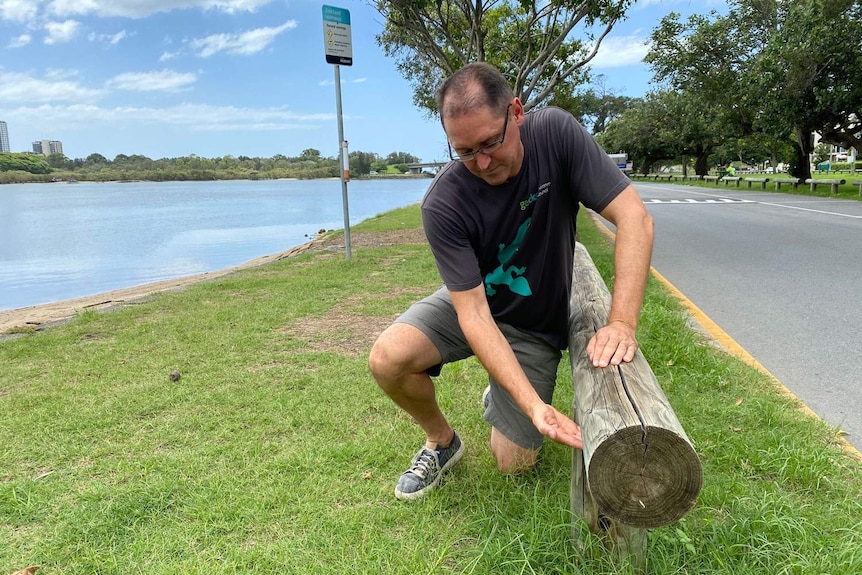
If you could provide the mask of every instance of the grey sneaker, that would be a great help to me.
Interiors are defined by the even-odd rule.
[[[409,500],[421,498],[437,485],[446,471],[462,458],[464,451],[464,446],[456,432],[449,447],[433,450],[423,447],[414,457],[410,468],[402,474],[395,488],[395,497],[402,500]]]

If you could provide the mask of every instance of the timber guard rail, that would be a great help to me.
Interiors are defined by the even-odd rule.
[[[676,522],[693,509],[703,482],[701,462],[640,349],[631,363],[595,369],[586,354],[586,345],[599,328],[606,325],[610,307],[610,293],[584,246],[577,242],[575,254],[569,325],[569,348],[575,394],[573,409],[575,421],[581,426],[583,450],[574,450],[571,491],[571,509],[574,515],[581,517],[592,532],[606,537],[605,543],[619,559],[628,559],[637,570],[644,571],[646,564],[646,530]],[[573,535],[579,548],[583,548],[578,525],[573,525]]]

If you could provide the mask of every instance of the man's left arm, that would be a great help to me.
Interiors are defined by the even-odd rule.
[[[599,214],[616,226],[614,256],[614,285],[609,316],[607,325],[600,329],[587,345],[587,355],[595,367],[604,367],[634,360],[638,345],[635,334],[640,314],[649,273],[654,234],[653,221],[633,186],[629,185]]]

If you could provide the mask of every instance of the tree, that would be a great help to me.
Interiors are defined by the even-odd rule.
[[[385,158],[385,162],[387,165],[398,164],[406,164],[415,163],[419,162],[419,158],[410,154],[406,152],[392,152]]]
[[[316,149],[309,148],[302,151],[299,157],[302,161],[312,160],[319,160],[321,156],[321,152]]]
[[[368,175],[372,168],[373,163],[379,161],[379,156],[374,153],[368,153],[359,151],[349,152],[349,165],[351,173],[357,175]]]
[[[48,165],[52,168],[57,169],[71,169],[73,165],[72,161],[63,154],[61,153],[53,153],[48,156],[46,160]]]
[[[702,15],[691,15],[686,22],[680,22],[678,14],[672,13],[664,17],[651,36],[651,48],[645,59],[654,72],[654,82],[686,96],[688,102],[687,117],[697,123],[699,127],[689,130],[687,148],[697,156],[696,173],[705,176],[708,165],[706,157],[713,149],[725,143],[735,142],[756,132],[754,121],[757,111],[750,106],[751,100],[748,96],[749,87],[746,82],[747,56],[753,49],[748,43],[748,38],[738,38],[733,19],[723,18],[712,12],[713,21]],[[695,146],[695,139],[700,131],[707,140],[704,146]]]
[[[819,143],[815,148],[813,158],[815,165],[828,161],[830,158],[830,154],[831,150],[828,144]]]
[[[20,171],[35,174],[50,174],[51,168],[44,157],[29,154],[5,152],[0,154],[0,172],[11,171]]]
[[[627,109],[632,105],[634,99],[626,96],[620,96],[606,87],[604,75],[598,75],[593,87],[579,93],[573,93],[569,96],[557,92],[548,103],[565,109],[572,113],[581,124],[588,127],[594,135],[603,132],[609,123],[620,116]]]
[[[93,153],[86,157],[83,163],[84,167],[89,168],[98,168],[103,167],[109,164],[110,162],[106,157],[102,155],[97,153]]]
[[[813,132],[820,132],[822,141],[849,148],[862,149],[862,4],[852,0],[801,0],[794,2],[781,2],[778,6],[778,21],[752,71],[760,77],[760,93],[770,97],[764,104],[764,113],[770,115],[775,128],[794,131],[799,148],[799,168],[794,175],[810,177],[809,155],[814,152]]]
[[[791,173],[800,178],[810,177],[809,155],[813,152],[813,132],[820,132],[824,141],[848,147],[862,145],[859,137],[862,106],[862,5],[856,0],[731,0],[728,16],[711,15],[712,20],[699,16],[691,17],[686,25],[674,14],[665,18],[652,36],[652,49],[646,59],[653,67],[657,79],[667,81],[677,89],[697,92],[703,100],[717,103],[722,114],[715,119],[735,126],[738,138],[760,133],[770,136],[777,150],[791,136],[796,143],[795,157],[791,163]]]
[[[547,100],[556,92],[571,94],[575,85],[587,78],[587,66],[597,52],[601,42],[634,0],[558,0],[554,1],[504,0],[378,0],[372,4],[385,19],[384,31],[375,38],[387,55],[396,59],[399,71],[413,85],[415,105],[431,114],[436,113],[435,89],[444,78],[471,61],[486,61],[496,66],[510,81],[515,93],[528,109]],[[598,31],[593,34],[592,27],[597,25]]]
[[[645,174],[659,161],[677,157],[681,152],[666,128],[665,120],[668,114],[665,104],[653,93],[643,100],[636,100],[631,107],[624,111],[618,119],[610,123],[604,132],[596,136],[598,141],[608,153],[625,152],[633,163],[635,170]]]

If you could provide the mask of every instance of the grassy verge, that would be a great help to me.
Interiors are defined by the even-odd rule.
[[[569,450],[547,444],[536,472],[522,477],[505,477],[495,472],[479,402],[487,378],[474,359],[447,366],[437,384],[440,402],[467,444],[467,456],[450,474],[443,489],[418,502],[403,504],[392,497],[394,482],[422,441],[420,430],[379,391],[367,371],[366,356],[375,335],[412,301],[436,288],[440,280],[426,246],[407,244],[354,250],[351,263],[339,252],[314,252],[242,272],[108,313],[83,313],[73,322],[0,342],[0,575],[37,563],[49,574],[408,573],[625,574],[593,546],[580,555],[570,542]],[[862,572],[862,468],[836,445],[832,429],[803,415],[759,373],[706,342],[690,329],[681,307],[657,282],[650,282],[639,336],[645,353],[704,462],[705,484],[697,507],[678,524],[650,532],[648,559],[651,573],[804,574],[852,574]],[[375,217],[356,230],[382,232],[419,226],[416,207]],[[587,217],[581,219],[580,232],[600,270],[608,276],[613,253]],[[568,411],[572,402],[571,378],[564,360],[555,405]],[[168,377],[173,369],[183,374],[177,382]]]

